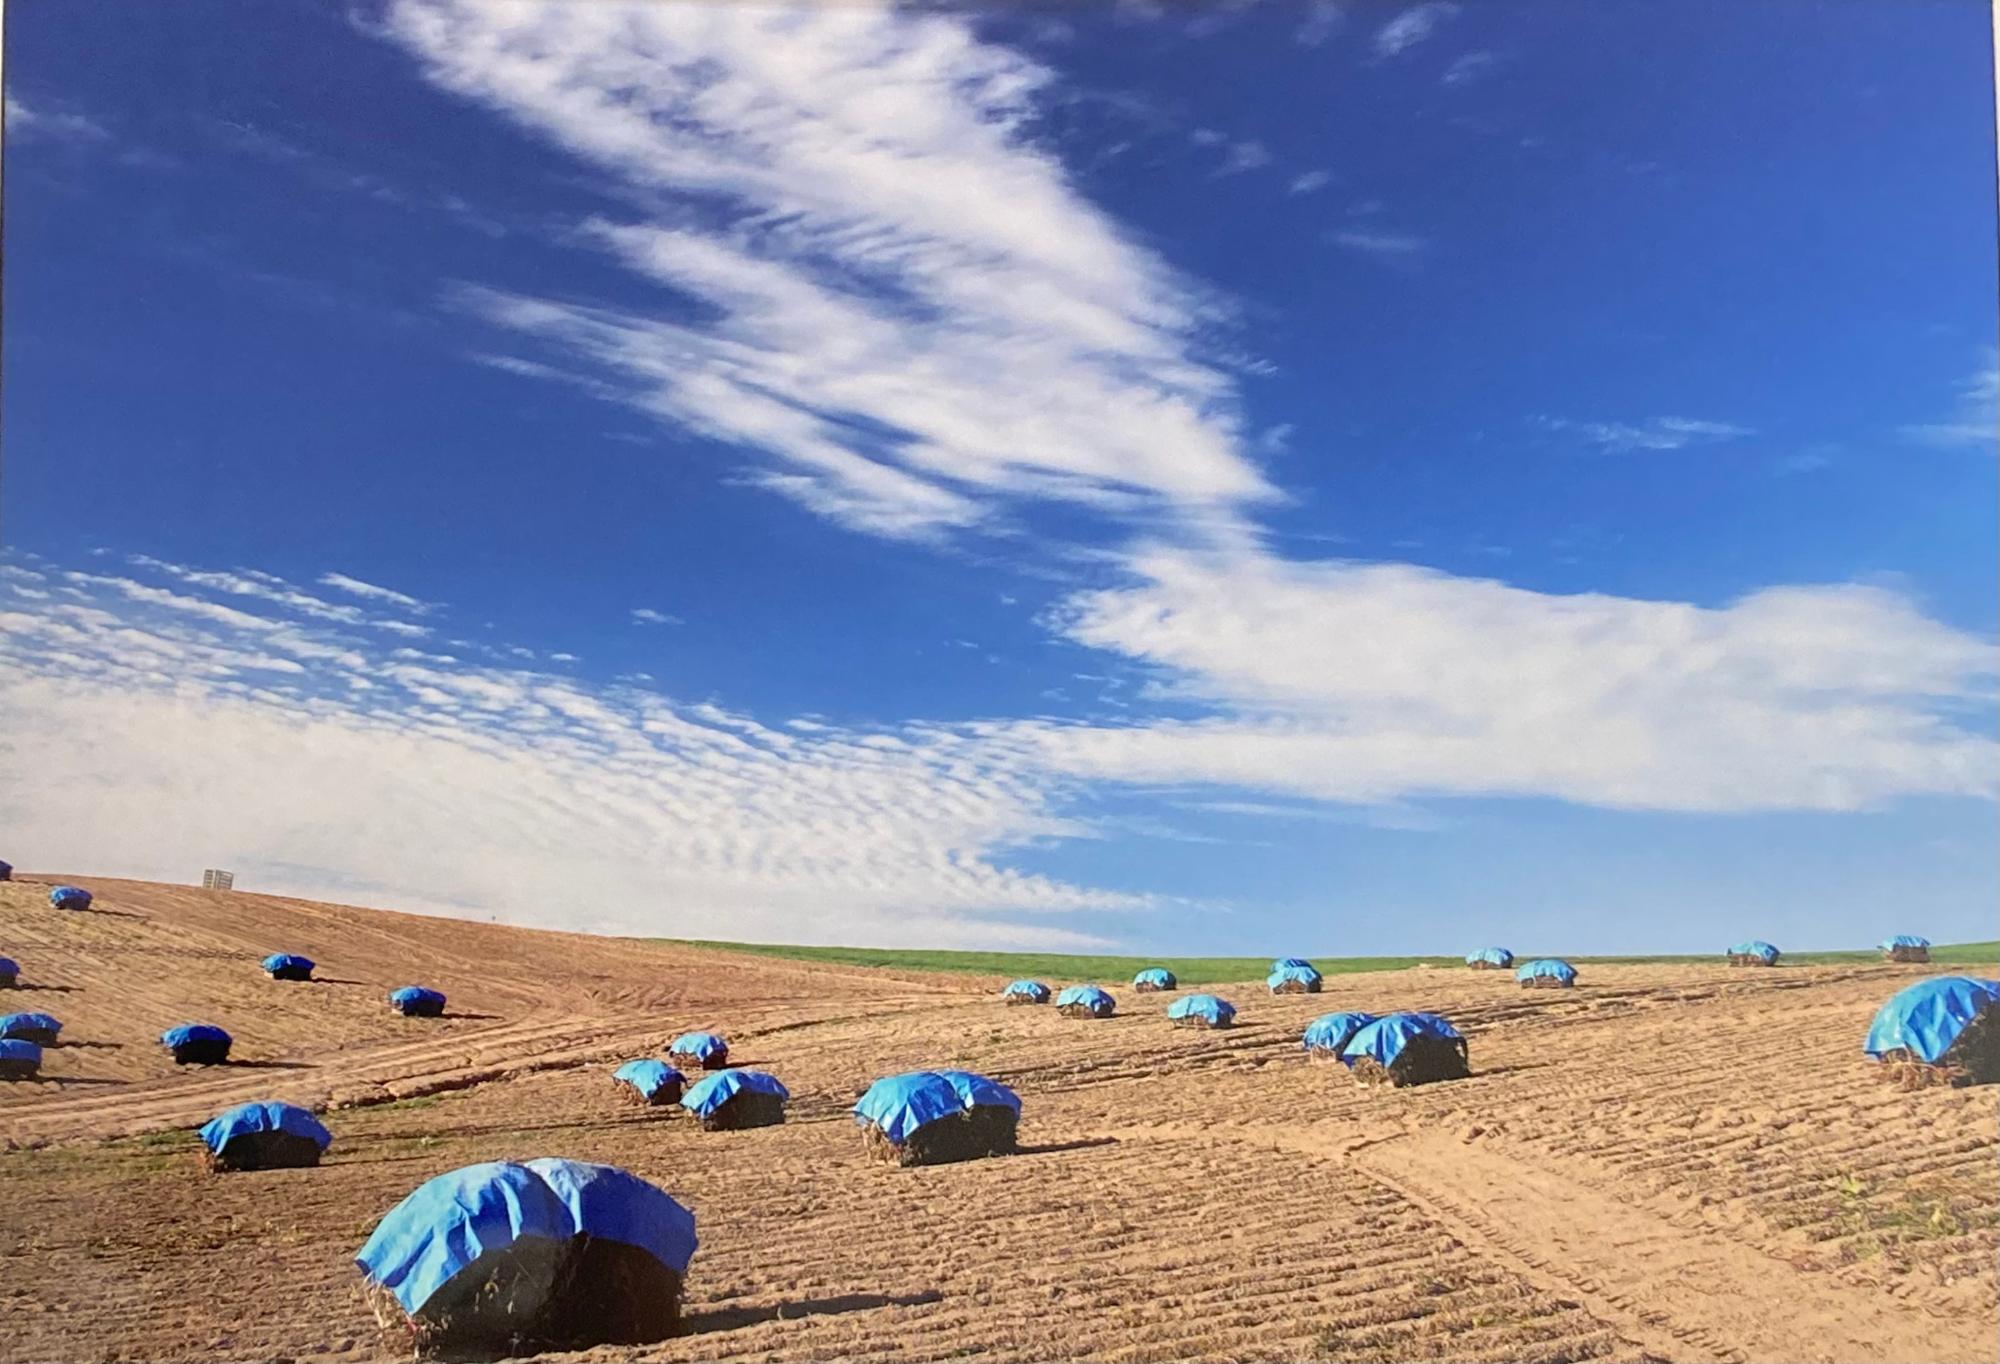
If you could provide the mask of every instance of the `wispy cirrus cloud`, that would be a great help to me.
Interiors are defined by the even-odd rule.
[[[1242,448],[1235,383],[1196,339],[1227,316],[1215,298],[1170,268],[1078,193],[1059,161],[1024,132],[1053,74],[1019,51],[980,41],[960,17],[864,7],[608,6],[502,7],[442,0],[401,0],[384,25],[437,85],[497,110],[588,163],[625,191],[672,198],[644,219],[579,223],[578,240],[695,305],[661,310],[583,303],[470,284],[454,294],[457,306],[544,348],[544,357],[612,385],[624,401],[672,426],[737,448],[756,461],[751,478],[849,526],[889,536],[932,536],[988,522],[1012,498],[1070,502],[1124,515],[1222,512],[1275,495]]]
[[[1754,429],[1729,422],[1681,417],[1658,417],[1639,422],[1608,421],[1588,421],[1543,417],[1538,421],[1544,428],[1574,437],[1605,452],[1669,451],[1742,439],[1756,434]]]
[[[1442,0],[1430,0],[1401,11],[1377,30],[1374,40],[1374,50],[1379,58],[1394,58],[1429,39],[1443,23],[1456,16],[1461,6]]]
[[[1344,249],[1385,261],[1401,260],[1406,261],[1423,254],[1431,244],[1429,238],[1409,233],[1356,229],[1347,229],[1329,233],[1328,240]]]
[[[630,618],[636,625],[651,626],[680,625],[685,623],[681,617],[646,607],[639,607],[631,609]]]
[[[1329,171],[1321,169],[1302,173],[1294,177],[1288,185],[1288,192],[1295,195],[1308,194],[1316,192],[1331,184],[1333,177]]]
[[[42,106],[32,107],[10,93],[4,100],[5,127],[9,140],[19,139],[24,142],[42,140],[81,144],[104,143],[112,140],[112,133],[104,124],[85,114],[71,110]]]
[[[434,609],[432,605],[405,593],[371,583],[338,572],[328,572],[317,579],[320,584],[353,596],[389,604],[420,614]]]
[[[1952,415],[1941,421],[1907,425],[1900,429],[1905,438],[1919,443],[1948,448],[2000,448],[2000,359],[1989,349],[1984,365],[1957,385],[1957,401]]]

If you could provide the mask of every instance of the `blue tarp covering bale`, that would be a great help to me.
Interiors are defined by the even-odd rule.
[[[296,981],[310,981],[316,963],[310,959],[300,955],[288,953],[275,953],[265,958],[261,964],[263,969],[273,980]]]
[[[1755,966],[1770,967],[1776,964],[1781,954],[1775,946],[1759,939],[1738,943],[1730,948],[1727,955],[1729,966]]]
[[[251,1102],[227,1110],[199,1128],[208,1167],[216,1172],[315,1167],[332,1141],[332,1134],[309,1110],[280,1102]]]
[[[223,1028],[206,1024],[181,1024],[167,1030],[160,1037],[161,1044],[168,1049],[176,1064],[216,1065],[226,1063],[232,1043],[232,1037]]]
[[[0,1040],[23,1040],[42,1047],[55,1046],[63,1024],[52,1015],[40,1012],[21,1012],[0,1016]]]
[[[12,958],[0,956],[0,988],[16,988],[18,984],[19,970],[18,963]]]
[[[391,1007],[406,1017],[440,1017],[445,1012],[446,996],[440,992],[420,986],[406,986],[393,991],[388,997]]]
[[[1896,993],[1878,1010],[1864,1042],[1864,1051],[1886,1065],[1888,1075],[1907,1089],[1936,1084],[1962,1085],[2000,1082],[2000,982],[1961,976],[1943,976],[1920,981]]]
[[[1039,981],[1023,979],[1012,982],[1003,990],[1003,997],[1008,1005],[1036,1005],[1049,1003],[1051,992],[1047,985]]]
[[[1524,963],[1516,972],[1516,979],[1521,986],[1531,988],[1572,988],[1578,976],[1576,970],[1566,962],[1559,959],[1543,958]]]
[[[1898,934],[1882,941],[1880,948],[1886,960],[1909,963],[1929,963],[1931,943],[1920,935]]]
[[[1274,960],[1271,969],[1272,974],[1291,968],[1305,968],[1312,969],[1312,963],[1304,959],[1293,957],[1289,957]]]
[[[657,1059],[643,1058],[628,1061],[617,1067],[612,1076],[620,1094],[630,1102],[646,1106],[664,1106],[678,1104],[685,1089],[685,1078],[680,1071]]]
[[[973,1071],[914,1071],[875,1081],[852,1108],[871,1153],[903,1166],[942,1164],[1016,1151],[1020,1101],[1011,1089]]]
[[[1401,1087],[1469,1076],[1469,1050],[1465,1039],[1449,1021],[1438,1015],[1424,1012],[1402,1012],[1383,1017],[1358,1029],[1343,1050],[1343,1059],[1361,1083]]]
[[[1148,993],[1173,991],[1177,986],[1177,978],[1172,972],[1160,967],[1151,967],[1140,971],[1134,976],[1133,985],[1136,992]]]
[[[383,1217],[355,1258],[369,1302],[382,1326],[411,1335],[419,1350],[514,1352],[653,1342],[678,1333],[684,1276],[697,1244],[693,1215],[659,1188],[620,1168],[542,1158],[522,1164],[491,1162],[450,1172],[426,1182]]]
[[[697,1066],[706,1070],[719,1070],[728,1066],[729,1044],[725,1038],[713,1032],[690,1032],[676,1036],[668,1046],[668,1054],[682,1063]]]
[[[1319,1016],[1308,1025],[1303,1035],[1302,1046],[1313,1060],[1337,1060],[1352,1065],[1342,1054],[1347,1044],[1360,1029],[1376,1021],[1377,1016],[1361,1011],[1344,1011]]]
[[[1057,995],[1055,1003],[1059,1013],[1065,1017],[1103,1019],[1113,1017],[1116,1006],[1114,996],[1094,985],[1074,985],[1066,988]]]
[[[1468,966],[1476,970],[1505,970],[1513,965],[1514,955],[1510,950],[1503,947],[1485,947],[1467,955],[1465,959]]]
[[[1215,1029],[1231,1027],[1236,1010],[1232,1004],[1212,994],[1203,993],[1185,996],[1168,1006],[1167,1015],[1177,1027]]]
[[[70,911],[80,911],[89,909],[93,899],[91,892],[79,887],[67,885],[60,885],[52,888],[49,894],[49,903],[54,909]]]
[[[0,859],[0,882],[11,881],[12,877],[13,868],[12,864]]]
[[[783,1084],[767,1073],[740,1069],[727,1069],[705,1077],[685,1092],[680,1105],[708,1131],[739,1130],[783,1123],[789,1092]]]
[[[0,1081],[22,1080],[35,1078],[38,1073],[42,1057],[42,1048],[34,1042],[18,1038],[0,1039]]]
[[[1278,964],[1267,978],[1266,982],[1271,994],[1319,993],[1322,985],[1322,978],[1319,972],[1309,964],[1293,959],[1288,959],[1290,964]]]

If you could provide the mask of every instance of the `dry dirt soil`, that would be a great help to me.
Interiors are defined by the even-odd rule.
[[[469,1162],[554,1155],[620,1164],[658,1183],[696,1212],[702,1245],[688,1273],[688,1335],[658,1346],[591,1351],[589,1359],[1994,1360],[1999,1336],[2000,1136],[1992,1089],[1899,1091],[1876,1076],[1858,1044],[1879,1001],[1931,968],[1884,965],[1733,970],[1722,966],[1589,967],[1575,991],[1521,991],[1505,973],[1421,970],[1330,978],[1324,995],[1272,999],[1255,982],[1216,990],[1240,1007],[1233,1031],[1175,1031],[1161,999],[1110,985],[1126,1013],[1092,1022],[998,1002],[998,980],[847,969],[99,878],[92,913],[56,914],[42,878],[0,886],[0,952],[21,960],[25,988],[0,1003],[56,1013],[67,1025],[40,1081],[0,1086],[0,1359],[381,1359],[401,1351],[364,1309],[350,1257],[379,1217],[426,1177]],[[907,1171],[869,1161],[846,1109],[875,1075],[947,1063],[987,1072],[1023,1096],[1022,1155]],[[716,1134],[616,1101],[608,1071],[691,1027],[725,1032],[739,1061],[779,1074],[795,1097],[784,1127]],[[1439,1010],[1470,1037],[1472,1079],[1393,1092],[1362,1089],[1339,1067],[1305,1061],[1296,1039],[1312,1015],[1337,1008]],[[321,1107],[336,1142],[318,1170],[207,1175],[189,1129],[229,1104],[268,1096]],[[229,1067],[177,1073],[155,1039],[180,1021],[219,1022],[237,1038]],[[386,1009],[384,992],[407,982],[447,991],[447,1018],[406,1021]],[[256,963],[278,949],[318,960],[321,983],[275,984]]]

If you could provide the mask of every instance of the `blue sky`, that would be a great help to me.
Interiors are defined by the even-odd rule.
[[[1989,16],[1980,4],[1231,5],[957,9],[407,4],[379,6],[16,4],[7,24],[5,437],[1,825],[17,865],[185,878],[219,864],[258,888],[605,931],[816,941],[1208,951],[1711,950],[1750,933],[1797,947],[1989,936],[1995,890],[1995,207]]]

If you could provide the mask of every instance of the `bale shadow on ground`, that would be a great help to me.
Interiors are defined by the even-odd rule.
[[[1008,1155],[1012,1157],[1046,1155],[1118,1144],[1118,1138],[1110,1136],[1099,1136],[1044,1144],[1020,1145]]]
[[[235,1069],[303,1069],[316,1068],[313,1063],[299,1061],[257,1060],[229,1060],[222,1063],[227,1067]]]
[[[47,1050],[75,1050],[80,1049],[89,1050],[122,1049],[126,1044],[108,1041],[94,1040],[60,1040],[49,1045]]]
[[[30,991],[60,993],[72,993],[81,992],[82,987],[48,984],[42,984],[17,981],[12,988],[21,991]]]
[[[436,1016],[445,1019],[489,1021],[499,1021],[502,1016],[494,1014],[462,1011],[456,1010],[449,1010]]]
[[[726,1308],[687,1315],[684,1328],[690,1333],[728,1331],[775,1320],[794,1320],[811,1316],[839,1314],[890,1307],[922,1305],[943,1301],[943,1294],[937,1290],[926,1290],[916,1293],[897,1295],[859,1293],[784,1302],[764,1307]]]

